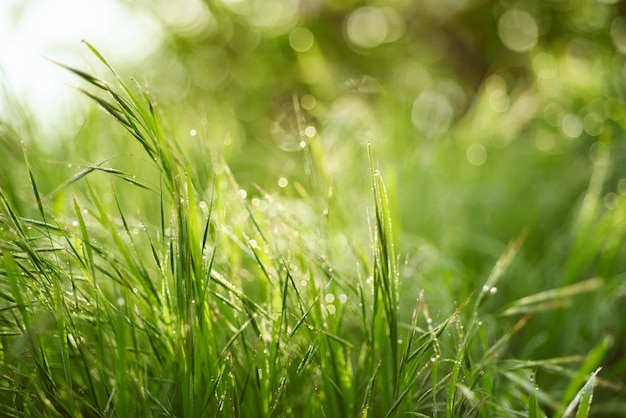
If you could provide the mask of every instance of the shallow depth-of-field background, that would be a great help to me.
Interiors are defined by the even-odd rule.
[[[37,103],[22,107],[5,85],[0,131],[0,416],[481,416],[622,416],[626,408],[626,303],[626,102],[624,96],[626,21],[623,4],[609,0],[498,1],[208,0],[175,6],[175,2],[125,2],[161,24],[160,47],[139,62],[111,60],[115,52],[87,42],[75,51],[79,65],[50,56],[71,78],[80,112],[52,135],[36,123]]]

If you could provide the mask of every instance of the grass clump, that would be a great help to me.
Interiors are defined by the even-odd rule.
[[[514,355],[520,352],[513,344],[534,318],[606,288],[605,280],[596,278],[539,292],[498,306],[492,300],[503,280],[521,280],[510,272],[524,243],[524,234],[507,246],[482,284],[448,305],[434,306],[428,292],[443,278],[435,274],[416,284],[407,255],[397,251],[393,225],[395,200],[378,169],[374,150],[362,148],[360,158],[370,167],[370,198],[358,208],[346,208],[326,172],[322,146],[315,136],[305,146],[307,186],[300,183],[297,198],[267,192],[261,184],[247,190],[238,184],[222,153],[208,145],[191,159],[188,145],[173,138],[148,92],[136,83],[126,83],[91,45],[87,46],[113,75],[113,82],[67,66],[87,85],[83,92],[103,108],[138,146],[130,158],[146,170],[110,168],[110,160],[85,165],[60,182],[39,175],[32,162],[33,152],[23,145],[21,172],[27,179],[29,196],[6,180],[0,182],[0,347],[0,413],[4,416],[296,416],[300,417],[469,416],[589,416],[595,387],[624,391],[615,381],[603,379],[600,369],[613,342],[608,335],[588,353],[581,350],[540,359]],[[357,213],[367,214],[368,225],[352,228],[342,222]],[[582,232],[594,227],[585,205],[578,226]],[[547,376],[545,389],[535,377],[538,372]]]

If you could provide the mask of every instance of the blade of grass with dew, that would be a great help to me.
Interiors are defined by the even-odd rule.
[[[551,308],[557,308],[563,306],[564,301],[568,300],[570,297],[595,291],[601,288],[605,285],[605,281],[601,278],[593,278],[575,284],[555,289],[546,290],[532,295],[526,296],[514,302],[500,314],[504,316],[509,316],[515,314],[549,310]]]
[[[514,241],[510,243],[498,259],[476,299],[473,311],[475,316],[477,315],[480,306],[486,295],[493,291],[501,277],[507,270],[517,254],[518,254],[527,234],[523,233]]]
[[[596,346],[592,348],[568,385],[564,393],[561,401],[561,405],[565,405],[570,404],[577,395],[577,390],[583,383],[587,379],[586,376],[592,375],[594,380],[594,385],[596,380],[595,376],[601,368],[599,367],[613,344],[614,338],[610,335],[606,335]]]
[[[567,406],[560,417],[565,418],[569,417],[578,405],[578,408],[576,418],[585,418],[588,416],[593,396],[593,392],[595,387],[597,374],[603,369],[600,367],[593,372],[582,387]]]
[[[539,389],[535,382],[534,373],[530,383],[534,383],[534,387],[530,388],[528,400],[528,418],[543,418],[546,414],[540,409],[537,397],[537,393]]]
[[[380,334],[376,339],[382,341],[386,340],[390,350],[390,369],[383,367],[382,371],[383,377],[388,371],[391,375],[390,393],[386,393],[385,397],[392,398],[397,389],[399,383],[398,368],[399,364],[398,351],[398,307],[397,284],[398,278],[396,264],[397,264],[388,198],[383,180],[379,171],[375,169],[371,146],[368,149],[372,187],[374,202],[375,221],[372,241],[374,260],[373,264],[374,280],[374,319],[377,315],[376,312],[379,301],[383,306],[383,313],[388,335]],[[386,403],[391,405],[390,398]],[[375,324],[375,319],[371,324]]]

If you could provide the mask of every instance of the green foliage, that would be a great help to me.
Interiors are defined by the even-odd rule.
[[[243,3],[206,2],[218,26],[196,35],[172,32],[163,57],[181,66],[175,71],[146,70],[149,88],[119,75],[95,48],[85,43],[107,76],[62,65],[80,79],[81,91],[110,116],[91,115],[78,139],[48,152],[34,139],[35,129],[16,130],[8,122],[0,127],[0,416],[446,416],[618,416],[623,409],[624,339],[624,194],[621,134],[625,122],[609,36],[619,49],[621,21],[615,6],[571,3],[565,19],[564,2],[530,2],[523,10],[503,4],[454,10],[428,2],[381,2],[380,7],[326,2],[319,13],[297,9],[294,20],[264,20],[246,12]],[[358,19],[376,19],[386,15],[389,38],[378,40],[359,32]],[[541,31],[528,49],[512,27],[530,16]],[[464,51],[459,44],[468,26],[486,40]],[[400,16],[423,13],[441,20],[421,27]],[[467,52],[471,58],[465,78],[453,73]],[[590,13],[597,17],[593,24],[580,19]],[[539,16],[553,16],[551,26]],[[593,48],[587,41],[604,38]]]

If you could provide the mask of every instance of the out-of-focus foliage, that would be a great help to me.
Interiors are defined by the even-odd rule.
[[[540,291],[573,285],[595,276],[603,277],[602,288],[579,309],[571,306],[542,316],[540,306],[534,316],[512,339],[510,356],[536,360],[606,350],[604,370],[600,373],[598,399],[610,399],[624,382],[626,329],[624,325],[626,202],[625,133],[626,7],[612,0],[483,1],[479,0],[231,0],[125,1],[127,6],[153,15],[166,28],[161,49],[131,72],[148,87],[170,135],[176,138],[192,162],[225,158],[238,183],[252,200],[267,190],[284,198],[296,215],[327,214],[334,204],[344,206],[327,219],[346,247],[352,246],[347,237],[364,236],[369,183],[365,143],[371,143],[390,192],[395,232],[400,242],[401,316],[404,321],[420,289],[425,289],[435,315],[452,312],[480,286],[506,244],[520,235],[526,236],[519,254],[485,306],[503,315],[510,302]],[[81,146],[82,136],[58,144],[59,155],[69,155],[80,146],[80,157],[91,164],[108,159],[126,172],[137,172],[138,153],[119,127],[102,118],[87,118],[84,129],[91,143]],[[54,174],[38,163],[35,169],[47,192],[55,188],[54,177],[70,178],[76,170],[61,162]],[[122,199],[119,204],[126,210],[134,205],[142,220],[159,224],[158,209],[146,207],[148,199]],[[559,388],[568,382],[556,365],[550,376],[540,375],[541,388]],[[213,172],[199,162],[198,189],[212,190]],[[0,167],[0,186],[11,179],[5,167]],[[361,228],[359,236],[343,232]],[[103,190],[103,200],[114,201]],[[64,205],[60,196],[53,204]]]
[[[623,66],[626,49],[626,23],[619,5],[609,1],[405,1],[324,1],[188,0],[184,2],[128,3],[133,7],[147,7],[168,29],[163,50],[139,70],[166,111],[178,111],[175,135],[195,135],[220,150],[227,148],[232,166],[239,180],[248,187],[263,175],[303,180],[304,166],[300,145],[319,137],[332,167],[341,167],[341,177],[332,180],[348,188],[362,182],[361,145],[370,141],[393,169],[402,203],[397,209],[407,230],[456,247],[477,233],[500,241],[467,251],[493,255],[525,225],[532,231],[529,238],[540,257],[546,239],[571,213],[592,169],[594,157],[604,145],[621,150]],[[621,174],[617,163],[609,175],[607,203],[614,200]]]
[[[576,229],[586,221],[580,209],[593,171],[600,184],[591,199],[599,200],[589,219],[598,219],[623,210],[626,187],[624,159],[624,81],[626,49],[626,21],[623,5],[610,0],[484,1],[231,0],[149,3],[168,30],[163,50],[141,70],[165,110],[177,113],[175,135],[194,135],[226,154],[238,180],[248,189],[262,177],[266,187],[284,177],[293,184],[306,183],[306,160],[301,145],[319,140],[331,170],[312,193],[325,197],[331,184],[339,192],[364,187],[363,145],[371,141],[388,174],[405,246],[422,255],[434,247],[462,263],[466,279],[460,279],[454,267],[436,267],[460,301],[473,289],[480,278],[508,241],[525,230],[528,234],[518,272],[528,283],[522,288],[517,282],[500,289],[505,298],[519,296],[520,288],[537,290],[572,283],[596,274],[614,276],[626,268],[626,255],[617,232],[605,262],[599,252],[587,255],[585,268],[554,268],[579,257],[576,248],[583,248],[587,229]],[[541,333],[543,322],[521,337],[533,341],[524,355],[548,356],[588,345],[605,330],[624,338],[623,327],[611,322],[624,311],[610,304],[600,308],[593,324],[581,317],[553,319],[552,327],[570,327],[569,340],[555,339]],[[406,265],[406,280],[429,275],[420,255]],[[344,194],[342,200],[360,199],[360,194]],[[297,195],[297,188],[289,187],[283,193]],[[616,280],[609,288],[620,294]]]

